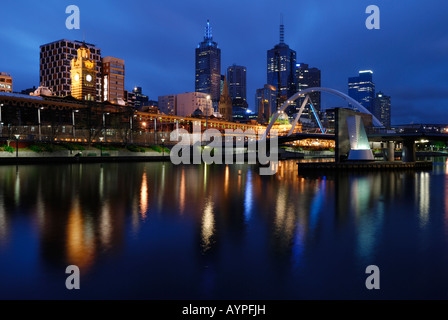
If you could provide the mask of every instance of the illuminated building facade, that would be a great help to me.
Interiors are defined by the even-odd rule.
[[[166,95],[164,96],[159,96],[158,99],[158,107],[160,111],[161,112],[167,115],[175,115],[177,110],[176,109],[176,95]]]
[[[125,79],[125,65],[124,60],[112,57],[105,57],[102,59],[103,81],[103,93],[102,97],[103,101],[108,101],[114,104],[124,103],[125,99],[124,93]]]
[[[0,73],[0,92],[8,92],[12,93],[13,91],[13,79],[10,74],[1,72],[3,73]]]
[[[248,108],[247,99],[246,72],[247,68],[243,66],[239,66],[235,64],[227,68],[227,80],[229,92],[232,102],[233,107],[239,107]]]
[[[267,51],[267,84],[268,84],[277,88],[277,107],[280,107],[283,102],[296,93],[295,75],[296,61],[296,53],[294,50],[290,49],[288,45],[284,43],[284,25],[280,24],[280,43],[274,46],[274,48]],[[287,114],[291,111],[287,110]]]
[[[207,22],[204,39],[195,50],[195,92],[203,93],[210,95],[215,111],[218,111],[218,108],[221,91],[221,50],[213,39],[212,33],[209,21],[207,19]]]
[[[135,93],[135,107],[136,109],[140,109],[144,106],[149,106],[154,105],[150,103],[149,100],[148,96],[144,95],[142,92],[142,88],[140,87],[136,87],[133,90],[134,95]]]
[[[389,96],[384,95],[382,92],[378,92],[376,95],[374,107],[374,115],[384,126],[384,127],[389,129],[391,126],[391,97]]]
[[[375,85],[373,82],[373,71],[369,70],[359,71],[359,75],[356,77],[350,77],[348,80],[348,95],[357,101],[369,111],[373,114],[374,112],[375,89]]]
[[[40,46],[40,75],[39,80],[41,86],[49,88],[55,95],[63,97],[71,95],[71,85],[70,66],[71,60],[77,56],[77,51],[83,44],[83,42],[63,39]],[[101,49],[92,44],[85,43],[84,45],[90,50],[91,59],[95,61],[96,69],[96,101],[100,101],[102,82],[101,80],[102,68]]]
[[[175,115],[180,116],[190,116],[197,108],[201,111],[203,115],[207,115],[210,117],[214,112],[211,99],[209,99],[209,95],[204,93],[196,92],[192,92],[188,93],[176,94],[176,108],[175,106],[176,111]]]
[[[277,111],[277,88],[271,85],[266,84],[263,88],[257,89],[256,94],[255,104],[258,108],[258,121],[261,123],[268,123],[271,115]]]
[[[80,100],[95,101],[96,99],[96,68],[95,61],[90,58],[90,49],[86,46],[82,46],[77,50],[78,54],[76,58],[72,59],[71,64],[71,95],[75,98]]]
[[[297,63],[296,66],[296,80],[297,92],[303,91],[303,90],[315,87],[321,87],[321,71],[317,68],[310,68],[308,64],[304,63]],[[308,94],[311,100],[312,105],[320,116],[321,106],[321,92],[319,91],[317,92],[313,92]],[[311,124],[316,122],[311,108],[307,107],[303,111],[301,118],[302,123],[307,122]],[[306,97],[301,97],[296,100],[295,112],[298,112],[302,104]]]

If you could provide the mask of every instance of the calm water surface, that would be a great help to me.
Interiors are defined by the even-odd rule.
[[[448,299],[448,171],[445,158],[438,158],[431,172],[377,172],[361,174],[303,175],[297,172],[296,161],[283,161],[276,176],[259,176],[257,167],[246,165],[205,165],[175,166],[169,163],[143,163],[0,166],[0,299],[7,299],[337,299]],[[365,268],[373,263],[381,269],[381,290],[370,291],[365,288]],[[76,264],[81,269],[81,290],[68,291],[65,287],[65,267]]]

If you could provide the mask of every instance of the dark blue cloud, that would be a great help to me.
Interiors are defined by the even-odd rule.
[[[126,86],[129,90],[136,85],[142,86],[145,93],[155,100],[158,95],[194,91],[194,49],[202,39],[206,20],[210,18],[214,37],[222,51],[222,71],[234,63],[248,66],[248,103],[253,108],[255,90],[266,83],[266,51],[278,43],[280,13],[283,17],[286,31],[285,40],[297,53],[298,60],[322,69],[322,85],[347,92],[347,78],[362,69],[372,69],[377,89],[392,96],[393,123],[405,123],[418,119],[422,122],[448,122],[445,116],[448,100],[448,48],[447,21],[448,3],[441,0],[414,1],[396,0],[348,0],[344,1],[324,0],[237,0],[215,1],[206,0],[126,1],[74,1],[12,1],[2,4],[2,31],[0,35],[0,72],[10,72],[14,77],[15,91],[38,85],[39,61],[39,45],[63,38],[81,40],[85,31],[87,41],[100,47],[104,56],[109,55],[124,59],[126,63]],[[65,8],[71,4],[78,5],[81,11],[81,30],[66,30],[65,25]],[[366,7],[372,4],[379,6],[381,13],[381,30],[369,30],[365,29]],[[324,106],[331,107],[343,103],[324,95]]]

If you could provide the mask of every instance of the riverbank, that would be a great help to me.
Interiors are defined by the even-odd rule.
[[[0,164],[19,164],[57,163],[84,163],[107,162],[123,162],[146,161],[170,161],[169,152],[158,152],[152,151],[138,152],[134,152],[122,150],[102,150],[91,148],[93,149],[86,149],[81,151],[77,150],[62,150],[51,152],[35,152],[25,149],[12,152],[0,151]]]
[[[323,162],[301,163],[297,163],[299,172],[302,171],[366,171],[391,170],[431,170],[433,166],[433,163],[428,161],[405,163],[407,162],[394,162],[372,161],[364,162],[360,161],[354,162],[346,161],[348,162],[335,163],[337,162]]]

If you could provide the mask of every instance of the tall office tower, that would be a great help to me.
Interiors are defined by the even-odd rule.
[[[274,46],[274,48],[267,51],[267,84],[274,86],[278,88],[277,95],[277,108],[279,108],[283,102],[296,93],[295,75],[296,61],[296,53],[294,50],[290,49],[288,45],[284,43],[284,26],[282,22],[280,26],[280,43]],[[290,113],[289,109],[286,113]]]
[[[309,65],[304,63],[297,63],[296,66],[296,80],[297,92],[299,92],[309,88],[317,87],[321,87],[321,71],[317,68],[309,68]],[[310,99],[313,106],[317,112],[320,118],[321,104],[321,92],[314,92],[309,94]],[[301,118],[303,124],[307,121],[317,123],[313,114],[310,107],[304,108]],[[306,97],[301,97],[296,100],[295,112],[298,112],[302,104]]]
[[[71,87],[70,64],[71,60],[77,55],[77,51],[83,44],[83,42],[77,41],[72,41],[64,39],[43,45],[40,48],[40,86],[48,87],[56,96],[61,96],[63,97],[71,95]],[[85,43],[85,45],[90,51],[91,59],[96,63],[96,100],[100,101],[101,93],[101,76],[102,72],[101,53],[101,49],[92,44]]]
[[[212,31],[210,25],[209,20],[207,20],[204,39],[195,50],[195,92],[197,92],[209,94],[215,111],[218,111],[219,102],[221,90],[221,49],[219,49],[217,43],[213,41]]]
[[[374,111],[374,116],[382,123],[385,128],[390,129],[391,125],[391,98],[392,97],[384,95],[381,91],[376,94]]]
[[[369,70],[359,71],[359,75],[356,77],[350,77],[348,80],[348,95],[357,101],[369,111],[373,114],[374,112],[375,86],[372,79],[373,71]]]
[[[167,115],[175,115],[177,114],[176,105],[176,95],[166,95],[164,96],[159,96],[158,99],[158,107],[160,111],[161,112]]]
[[[112,103],[122,103],[126,100],[124,95],[125,79],[125,65],[124,60],[112,57],[102,57],[103,81],[103,93],[102,97],[103,101],[108,101]]]
[[[265,84],[264,88],[258,89],[256,91],[255,108],[258,108],[258,121],[261,123],[267,123],[270,121],[270,117],[276,112],[277,108],[277,88],[271,85]]]
[[[149,100],[148,96],[147,96],[142,93],[142,88],[140,87],[135,87],[133,90],[134,95],[135,93],[135,107],[136,109],[140,109],[144,106],[150,106]]]
[[[234,64],[227,68],[227,80],[229,91],[230,96],[232,100],[232,106],[237,107],[248,108],[247,100],[246,77],[246,67],[240,66]]]
[[[77,51],[77,57],[73,58],[71,62],[71,68],[70,72],[71,76],[71,94],[74,98],[82,100],[92,101],[96,101],[96,82],[97,78],[95,61],[89,58],[91,57],[90,49],[86,46],[81,46]]]
[[[7,92],[12,93],[13,91],[13,79],[10,74],[1,72],[0,75],[0,92]]]
[[[321,87],[321,71],[317,68],[309,68],[309,65],[304,63],[300,63],[296,65],[296,78],[297,92],[299,92],[309,88],[317,87]],[[321,111],[321,92],[314,92],[309,94],[311,99],[312,103],[316,110]],[[299,109],[302,103],[297,103]],[[302,98],[296,100],[302,101],[305,99],[303,98]]]
[[[233,120],[232,109],[232,100],[230,95],[229,92],[228,84],[227,83],[226,78],[224,78],[223,92],[222,92],[219,103],[219,112],[223,117],[226,121],[231,121]]]

